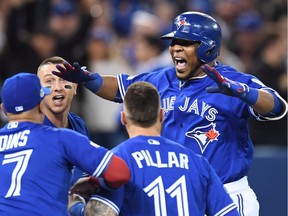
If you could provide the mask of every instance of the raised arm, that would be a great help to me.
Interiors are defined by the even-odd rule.
[[[114,76],[102,76],[103,81],[102,84],[101,88],[96,92],[93,92],[98,96],[107,100],[113,101],[115,97],[118,90],[118,85],[117,78]]]
[[[220,93],[232,96],[237,97],[249,105],[258,113],[264,116],[271,117],[279,116],[279,118],[283,117],[287,112],[287,104],[280,96],[275,93],[271,91],[253,88],[249,87],[247,84],[234,81],[224,77],[215,69],[207,64],[200,68],[212,79],[217,83],[217,86],[213,86],[206,88],[207,92],[212,93]]]

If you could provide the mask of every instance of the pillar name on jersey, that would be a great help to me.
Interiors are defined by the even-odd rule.
[[[20,132],[8,135],[4,135],[0,136],[0,152],[10,149],[16,148],[18,147],[22,147],[26,145],[27,144],[28,136],[26,135],[30,134],[30,130],[25,130]]]
[[[172,151],[166,152],[153,151],[145,150],[139,150],[141,151],[136,151],[131,154],[139,168],[143,168],[145,166],[150,166],[160,168],[178,168],[189,169],[189,162],[188,155],[187,155],[183,153],[177,153]],[[168,158],[165,162],[164,158]],[[162,154],[166,154],[165,156]]]

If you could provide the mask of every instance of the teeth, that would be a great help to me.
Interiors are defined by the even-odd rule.
[[[63,96],[55,96],[54,95],[53,100],[57,100],[62,99],[65,97]]]

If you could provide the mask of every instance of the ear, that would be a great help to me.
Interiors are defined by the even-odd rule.
[[[121,122],[124,127],[127,123],[126,117],[124,112],[122,110],[121,113]]]
[[[161,123],[163,123],[164,119],[164,109],[162,108],[161,107],[160,112],[159,116],[160,114],[159,118]]]
[[[46,106],[44,105],[44,101],[42,100],[38,105],[38,109],[39,113],[44,114],[45,114]]]
[[[73,87],[74,95],[78,94],[77,93],[78,84],[74,83],[72,85]]]
[[[1,109],[3,113],[7,116],[7,113],[4,107],[3,103],[1,103]]]

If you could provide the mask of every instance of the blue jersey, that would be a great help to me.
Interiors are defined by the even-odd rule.
[[[113,154],[108,150],[93,143],[86,137],[74,131],[66,129],[59,129],[29,122],[16,122],[5,125],[0,131],[0,215],[19,215],[23,216],[40,215],[53,215],[58,216],[68,215],[67,207],[68,199],[68,192],[71,184],[67,184],[71,178],[71,174],[72,164],[96,177],[101,175],[108,165]]]
[[[161,104],[165,112],[162,134],[163,136],[182,144],[195,152],[204,156],[210,163],[224,183],[235,181],[240,179],[247,174],[252,160],[254,149],[250,138],[248,126],[248,119],[252,117],[262,121],[266,119],[254,112],[252,108],[238,98],[221,94],[211,94],[206,91],[206,87],[217,85],[214,81],[207,76],[192,78],[185,82],[178,80],[174,67],[148,73],[142,74],[135,76],[130,76],[123,74],[117,76],[119,87],[118,98],[115,99],[121,102],[128,86],[137,81],[146,81],[151,83],[157,88],[161,98]],[[238,72],[234,68],[218,63],[215,69],[222,75],[232,80],[244,83],[251,87],[259,89],[269,89],[255,77],[251,75]],[[269,88],[270,92],[274,90]]]
[[[238,215],[236,206],[224,189],[223,184],[220,179],[204,157],[196,154],[179,144],[162,137],[146,136],[137,136],[121,143],[112,150],[114,154],[119,156],[124,159],[131,171],[131,178],[129,183],[115,191],[102,191],[101,197],[97,195],[92,198],[102,200],[116,211],[122,215],[129,215],[133,216],[142,215],[155,215],[170,216],[180,215],[184,216],[193,215],[225,215],[232,212]]]
[[[81,117],[75,114],[76,113],[69,112],[68,115],[69,129],[71,129],[80,133],[88,137],[89,137],[89,135],[88,130],[84,121]],[[75,185],[74,184],[79,178],[84,176],[85,174],[84,172],[76,167],[73,169],[73,173],[71,181],[71,185]],[[56,127],[47,117],[46,115],[42,124],[50,126],[52,127]]]

